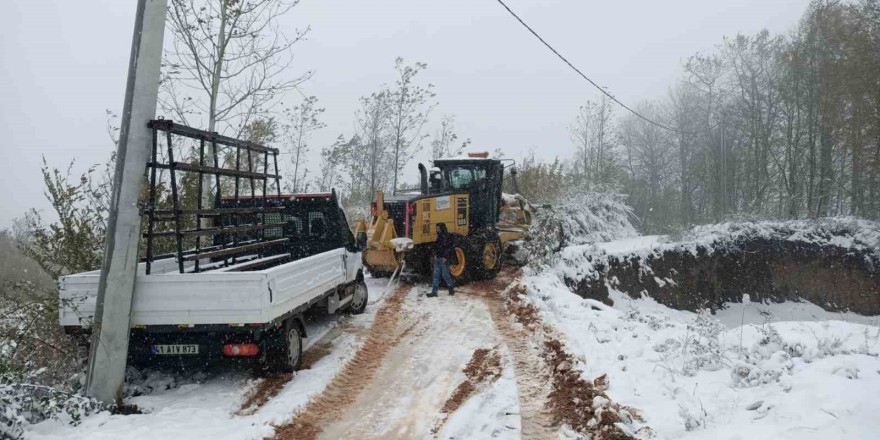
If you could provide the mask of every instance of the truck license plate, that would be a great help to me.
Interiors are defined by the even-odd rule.
[[[153,345],[151,350],[153,355],[195,355],[199,353],[198,345],[194,344],[176,344],[172,345]]]

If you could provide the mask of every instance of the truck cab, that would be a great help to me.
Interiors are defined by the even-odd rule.
[[[338,203],[335,192],[325,193],[287,194],[252,197],[246,196],[235,197],[229,196],[221,198],[220,208],[230,209],[243,207],[264,206],[270,208],[279,208],[265,214],[255,214],[242,215],[237,218],[230,216],[221,217],[220,222],[223,227],[233,226],[233,222],[244,224],[262,223],[279,225],[278,227],[238,235],[238,241],[262,239],[269,240],[287,238],[286,243],[270,247],[262,252],[267,255],[278,255],[289,254],[292,261],[341,247],[351,252],[356,252],[357,245],[350,229],[344,212]],[[218,235],[214,239],[214,245],[220,245],[230,240],[228,236]],[[264,215],[265,219],[255,218]]]

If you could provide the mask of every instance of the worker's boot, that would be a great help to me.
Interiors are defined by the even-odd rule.
[[[453,296],[454,294],[454,289],[451,287],[450,286],[448,292],[450,296]]]
[[[431,292],[426,294],[426,297],[436,297],[439,295],[435,292]]]

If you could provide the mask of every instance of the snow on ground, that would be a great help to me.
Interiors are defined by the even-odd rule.
[[[748,324],[763,324],[767,322],[794,321],[842,321],[876,326],[880,326],[880,316],[866,316],[850,312],[829,312],[819,306],[807,301],[778,303],[759,303],[747,301],[743,303],[725,303],[722,309],[716,311],[714,317],[720,321],[725,327],[730,328]]]
[[[507,350],[502,350],[503,361],[502,365],[503,369],[501,377],[482,392],[477,394],[466,401],[447,421],[442,430],[438,431],[437,438],[448,439],[467,439],[471,440],[494,439],[500,440],[520,438],[521,426],[517,388],[513,365],[510,361],[510,356]]]
[[[355,332],[344,332],[333,345],[332,352],[320,360],[309,369],[297,372],[293,380],[286,384],[279,394],[250,416],[236,416],[247,389],[254,384],[246,372],[219,371],[184,379],[161,373],[151,373],[146,380],[137,384],[142,388],[150,385],[158,390],[148,394],[127,399],[126,403],[137,405],[146,414],[132,415],[112,415],[106,412],[87,417],[79,426],[70,426],[51,420],[30,427],[25,438],[36,440],[86,439],[97,440],[179,438],[185,439],[208,438],[215,440],[259,439],[274,433],[272,425],[283,423],[291,418],[295,410],[306,404],[312,395],[319,393],[356,351],[361,342]],[[387,280],[367,278],[370,300],[365,314],[344,318],[347,326],[355,328],[369,328],[382,302]],[[340,322],[335,316],[328,316],[309,324],[305,348],[309,347]],[[171,389],[163,389],[172,384]]]
[[[541,309],[543,319],[561,331],[572,354],[585,360],[588,377],[610,374],[609,395],[619,403],[643,410],[646,420],[660,439],[781,439],[875,438],[880,430],[880,359],[880,330],[876,319],[850,314],[831,314],[809,303],[757,304],[732,304],[716,316],[669,309],[648,298],[634,300],[621,292],[612,291],[613,308],[572,294],[552,271],[526,277],[530,300]],[[631,240],[609,244],[605,247],[629,248]]]

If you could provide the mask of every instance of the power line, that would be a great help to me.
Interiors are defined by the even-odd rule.
[[[505,4],[503,0],[497,0],[507,11],[535,37],[542,43],[552,52],[572,69],[584,79],[605,95],[625,109],[643,120],[663,129],[673,132],[684,134],[692,134],[696,132],[688,132],[675,129],[655,121],[641,114],[623,103],[593,81],[582,72],[562,55],[546,41],[534,30],[527,24],[509,7]]]

